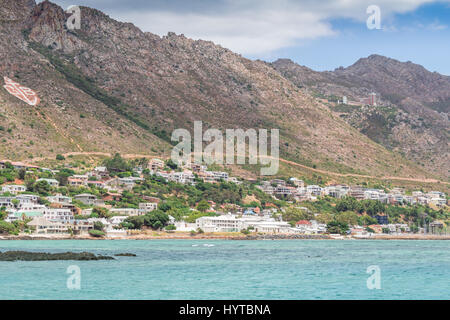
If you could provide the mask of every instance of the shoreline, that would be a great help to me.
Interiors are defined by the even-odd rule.
[[[139,234],[124,236],[120,236],[96,238],[89,236],[35,235],[24,235],[14,236],[8,235],[4,236],[0,236],[0,241],[15,240],[25,240],[29,241],[36,240],[90,240],[94,241],[117,240],[236,240],[256,241],[267,240],[348,240],[450,240],[450,235],[376,235],[368,237],[356,236],[348,236],[336,237],[328,235],[303,235],[281,234],[240,235],[234,234],[227,235],[225,234],[207,234],[191,236],[191,235],[182,233],[178,234],[168,233],[160,233],[156,234]]]

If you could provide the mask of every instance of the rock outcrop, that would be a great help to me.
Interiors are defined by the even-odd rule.
[[[114,258],[109,256],[97,255],[88,252],[74,253],[76,252],[54,253],[33,252],[21,251],[7,251],[5,252],[0,252],[0,261],[41,261],[64,260],[91,261],[94,260],[114,260]]]

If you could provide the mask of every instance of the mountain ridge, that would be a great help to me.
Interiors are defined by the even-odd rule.
[[[4,43],[18,43],[0,53],[0,70],[26,85],[37,90],[43,97],[43,103],[37,110],[61,122],[60,129],[86,152],[111,150],[126,153],[142,154],[143,147],[167,154],[170,150],[170,132],[177,128],[191,129],[195,120],[203,120],[205,128],[280,128],[282,137],[281,153],[283,158],[320,169],[341,172],[381,175],[401,175],[407,177],[436,177],[434,173],[427,172],[396,153],[388,150],[361,134],[331,112],[328,107],[300,88],[266,62],[249,60],[209,41],[193,40],[171,33],[164,37],[141,31],[132,24],[118,22],[96,10],[82,7],[82,30],[66,30],[64,23],[67,14],[58,6],[46,1],[32,7],[21,23],[13,28],[2,23],[0,29]],[[14,115],[14,109],[23,109],[22,105],[0,89],[0,103],[6,103],[7,111],[0,124],[9,129],[12,119],[19,131],[24,130],[34,142],[32,146],[18,145],[13,152],[7,147],[0,150],[1,155],[40,157],[40,153],[51,154],[79,151],[70,142],[62,141],[57,132],[46,132],[40,126],[48,127],[48,123],[39,123],[32,128],[27,126],[37,119],[30,114]],[[19,133],[12,137],[0,132],[9,147],[26,140]],[[42,141],[48,141],[52,148],[48,147]]]
[[[450,124],[448,118],[450,111],[450,77],[426,70],[424,67],[410,62],[404,62],[378,55],[372,55],[366,58],[362,58],[347,68],[338,68],[333,71],[318,72],[299,65],[291,60],[280,59],[270,64],[278,71],[297,85],[332,102],[336,101],[344,96],[353,101],[352,106],[337,106],[333,102],[330,108],[354,127],[375,141],[380,143],[389,149],[403,153],[409,159],[419,163],[431,170],[439,172],[448,177],[449,173],[448,163],[450,162],[449,141],[450,134],[449,130]],[[360,99],[368,97],[371,92],[377,93],[378,107],[369,108],[360,103]],[[359,103],[360,108],[356,107]]]

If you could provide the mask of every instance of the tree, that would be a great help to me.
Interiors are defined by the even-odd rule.
[[[320,223],[322,223],[327,224],[333,220],[333,216],[329,213],[323,212],[325,213],[320,213],[320,214],[316,216],[316,220]]]
[[[107,159],[103,162],[103,165],[107,168],[109,172],[114,172],[114,173],[130,171],[131,170],[131,166],[121,157],[119,153],[116,153],[113,158]]]
[[[328,223],[327,228],[328,233],[333,234],[346,234],[347,230],[349,229],[347,225],[337,221],[335,220]]]
[[[160,204],[158,207],[161,211],[167,212],[167,211],[171,210],[171,205],[165,202],[165,203]]]
[[[60,172],[56,173],[55,178],[59,182],[60,186],[66,186],[68,183],[68,177],[69,177],[76,173],[74,171],[70,169],[65,168],[60,170],[58,171]]]
[[[358,215],[354,212],[350,211],[346,211],[344,212],[339,213],[335,216],[335,220],[343,224],[350,225],[357,225],[358,223]]]
[[[364,215],[358,218],[358,224],[361,225],[365,226],[370,225],[377,224],[378,222],[375,218],[365,215]]]
[[[14,208],[18,208],[18,207],[20,203],[21,202],[17,199],[12,199],[11,202],[13,204]]]
[[[52,188],[48,182],[44,180],[40,180],[42,181],[38,181],[33,184],[30,190],[37,193],[41,195],[48,196]]]
[[[173,170],[174,170],[178,168],[178,165],[174,163],[172,159],[169,159],[166,164],[167,166]]]
[[[9,223],[5,221],[0,221],[0,234],[18,234],[18,231],[16,227],[11,223]]]
[[[92,211],[92,215],[93,214],[100,218],[109,218],[110,216],[108,209],[101,207],[94,207]]]
[[[26,172],[26,170],[24,169],[20,169],[18,173],[18,176],[20,180],[25,180]]]
[[[373,228],[367,227],[366,226],[366,231],[370,233],[375,233],[375,230],[371,229]]]
[[[169,216],[165,213],[160,210],[156,210],[149,213],[147,213],[144,217],[144,225],[153,229],[154,230],[158,230],[163,228],[168,225],[169,220]]]
[[[123,224],[122,225],[128,229],[141,229],[144,225],[145,221],[145,217],[143,216],[132,216],[125,219]]]
[[[348,196],[338,200],[338,202],[336,204],[336,210],[340,212],[349,211],[355,211],[359,212],[361,210],[361,206],[359,202],[353,197],[348,197]]]
[[[9,162],[5,162],[7,163],[4,163],[6,169],[13,170],[14,170],[14,166]]]
[[[104,224],[102,222],[98,221],[96,221],[93,226],[94,228],[94,230],[103,231],[104,229]]]
[[[289,207],[282,213],[282,217],[284,221],[296,223],[300,220],[309,220],[312,216],[305,211],[305,210],[293,207]]]
[[[384,204],[379,201],[375,200],[363,200],[362,202],[361,200],[361,205],[364,211],[369,215],[373,217],[374,216],[377,214],[385,211],[385,207]]]
[[[197,208],[197,210],[201,212],[205,212],[210,209],[210,205],[206,200],[202,200],[198,203]]]
[[[7,211],[6,213],[6,209],[5,207],[1,207],[0,210],[0,220],[2,220],[6,219],[6,218],[8,215]]]
[[[165,229],[168,231],[172,231],[176,230],[176,226],[174,225],[168,225]]]
[[[56,155],[56,160],[61,161],[65,160],[65,157],[63,155],[59,154]]]
[[[149,160],[146,158],[141,158],[137,160],[137,164],[143,168],[147,168],[149,164]]]

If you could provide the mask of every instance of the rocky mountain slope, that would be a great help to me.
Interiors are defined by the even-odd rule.
[[[419,163],[430,170],[449,176],[450,151],[449,151],[450,77],[441,75],[435,72],[430,72],[421,66],[408,62],[403,62],[377,55],[373,55],[359,60],[348,68],[339,68],[331,72],[317,72],[285,59],[276,60],[272,65],[284,76],[306,90],[332,101],[347,95],[348,100],[358,102],[373,92],[377,93],[378,107],[358,106],[345,106],[332,104],[331,110],[335,111],[349,123],[375,141],[390,149],[405,154],[407,158]]]
[[[209,41],[196,41],[171,33],[162,38],[153,34],[143,32],[131,24],[117,22],[98,10],[82,7],[82,25],[80,30],[68,30],[65,25],[67,16],[60,7],[47,1],[37,5],[29,0],[2,0],[0,35],[0,72],[4,75],[37,91],[42,101],[38,107],[27,106],[0,88],[0,124],[4,129],[0,134],[4,142],[0,150],[1,157],[8,158],[38,157],[42,154],[54,154],[65,151],[118,151],[126,153],[158,153],[170,151],[169,141],[172,130],[178,128],[193,130],[193,121],[202,120],[205,127],[225,128],[279,128],[281,133],[281,153],[284,158],[313,167],[341,172],[412,177],[433,177],[437,176],[369,139],[332,112],[312,95],[289,80],[267,63],[249,60]]]
[[[134,152],[152,148],[163,149],[166,144],[152,134],[110,110],[106,105],[70,83],[46,58],[31,48],[24,35],[25,22],[36,7],[34,1],[25,0],[15,1],[2,1],[0,8],[0,67],[1,81],[6,76],[23,85],[37,91],[42,102],[36,107],[31,107],[8,93],[3,87],[3,82],[0,91],[0,158],[14,160],[27,160],[38,157],[71,151],[85,151],[120,150]]]

